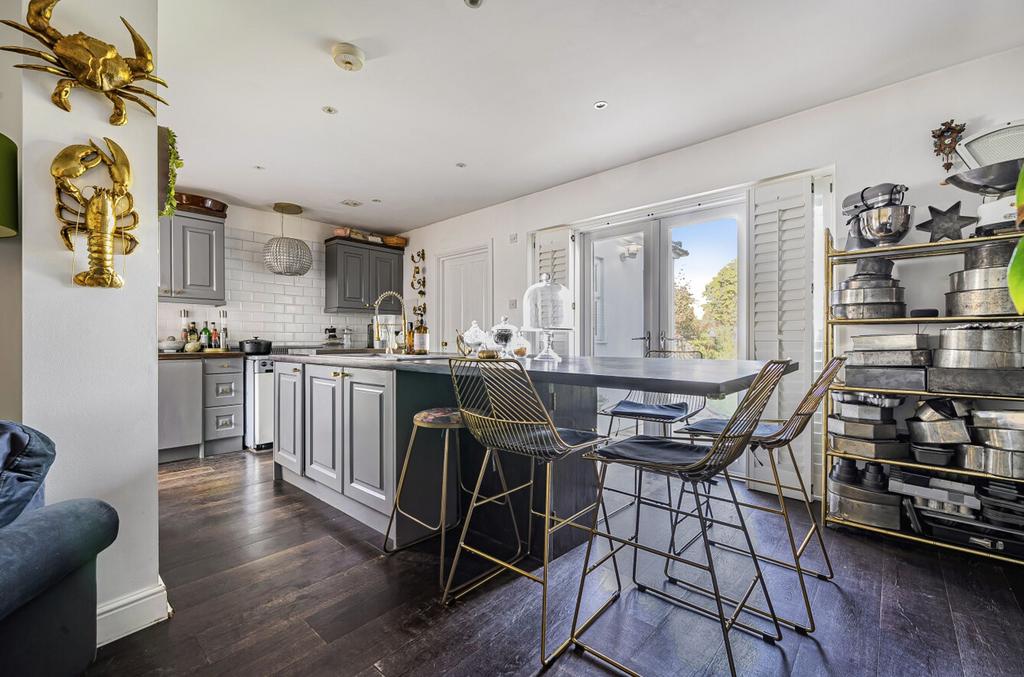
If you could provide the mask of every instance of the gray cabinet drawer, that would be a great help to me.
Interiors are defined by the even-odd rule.
[[[204,407],[209,407],[233,405],[243,405],[243,373],[206,373],[204,377]]]
[[[224,358],[206,357],[203,359],[204,373],[206,374],[242,372],[243,368],[243,358]]]
[[[204,421],[204,440],[206,441],[243,436],[243,406],[239,405],[234,406],[216,407],[204,409],[203,417]]]

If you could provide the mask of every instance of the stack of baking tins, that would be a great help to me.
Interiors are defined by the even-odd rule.
[[[981,471],[995,476],[1013,479],[1024,479],[1024,411],[992,410],[975,410],[972,415],[973,423],[970,432],[973,444],[962,444],[958,449],[958,461],[965,469]]]
[[[846,386],[900,390],[925,390],[927,383],[927,367],[932,364],[931,338],[924,334],[888,334],[884,335],[864,335],[852,337],[852,350],[846,353],[845,382]]]
[[[933,358],[933,368],[928,371],[928,380],[933,390],[939,392],[956,392],[1010,396],[1024,395],[1024,355],[1022,351],[1022,331],[1020,325],[972,325],[942,329],[940,337],[940,348],[935,351]]]
[[[980,483],[976,490],[976,497],[980,504],[980,515],[976,508],[958,507],[956,511],[948,509],[932,510],[930,505],[921,508],[922,518],[929,527],[933,536],[940,539],[972,548],[982,547],[1009,556],[1019,557],[1024,555],[1024,497],[1019,484],[995,480],[987,480]]]
[[[828,498],[829,514],[837,518],[886,529],[900,529],[900,496],[887,491],[887,479],[880,464],[872,462],[867,463],[863,471],[858,470],[855,460],[839,459],[830,472],[828,484]]]
[[[890,492],[912,497],[914,508],[928,516],[934,513],[956,515],[973,519],[982,506],[973,484],[937,476],[927,471],[915,471],[907,469],[891,468],[889,475],[888,488]]]
[[[915,460],[920,463],[939,466],[949,466],[953,461],[957,446],[969,443],[971,439],[965,418],[969,411],[969,401],[941,398],[936,398],[920,403],[913,417],[906,420],[911,441],[910,450]]]
[[[861,259],[857,261],[855,274],[840,283],[838,288],[830,292],[830,300],[833,316],[838,319],[872,319],[902,317],[906,317],[906,305],[904,301],[904,288],[899,285],[899,280],[892,279],[893,261],[885,258],[874,257]]]
[[[1000,315],[1015,315],[1016,311],[1010,298],[1007,283],[1007,266],[1013,253],[1014,242],[997,242],[976,246],[964,253],[965,269],[950,274],[950,291],[945,295],[947,316],[958,317],[966,317]]]
[[[866,458],[885,459],[905,458],[908,453],[908,442],[899,439],[896,428],[894,409],[902,403],[903,397],[884,396],[870,393],[839,391],[832,393],[835,401],[834,413],[829,417],[828,425],[832,450]]]

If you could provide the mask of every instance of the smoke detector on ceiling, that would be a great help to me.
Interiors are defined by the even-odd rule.
[[[362,68],[365,60],[365,56],[362,50],[354,44],[348,43],[336,43],[332,49],[332,57],[337,66],[348,71],[357,71]]]

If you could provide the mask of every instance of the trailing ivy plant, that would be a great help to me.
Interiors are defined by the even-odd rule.
[[[162,216],[172,216],[176,210],[175,188],[177,175],[177,170],[183,167],[184,163],[179,155],[176,142],[176,136],[173,130],[168,129],[167,133],[168,151],[168,181],[166,199],[162,210],[159,215]]]
[[[1018,241],[1008,266],[1007,277],[1008,289],[1018,314],[1024,315],[1024,237]],[[1015,198],[1016,210],[1016,224],[1018,231],[1024,224],[1024,168],[1023,166],[1017,182]]]

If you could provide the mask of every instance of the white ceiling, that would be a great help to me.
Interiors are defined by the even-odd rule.
[[[970,59],[1024,44],[1024,3],[1001,0],[867,0],[846,3],[797,0],[488,0],[476,11],[459,0],[178,0],[160,3],[158,73],[171,84],[159,120],[176,131],[185,165],[178,186],[265,210],[276,200],[304,204],[309,218],[397,233]],[[333,64],[329,48],[337,41],[355,42],[368,57],[360,72],[344,72]],[[347,197],[365,202],[357,209],[338,204]],[[327,104],[340,110],[332,117],[320,111]],[[604,111],[593,110],[597,99],[610,103]]]

